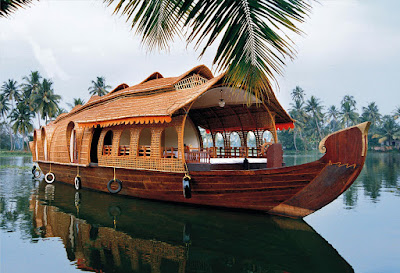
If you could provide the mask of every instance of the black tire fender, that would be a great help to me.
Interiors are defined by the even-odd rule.
[[[77,190],[81,189],[82,185],[81,184],[81,177],[77,176],[76,176],[74,180],[74,185],[76,190]]]
[[[109,192],[114,194],[119,193],[122,189],[122,182],[118,179],[111,179],[107,184],[107,188]],[[118,185],[118,188],[114,190],[111,186],[115,181]]]
[[[54,182],[55,181],[55,177],[54,173],[48,172],[45,176],[45,181],[50,184]]]
[[[183,193],[184,197],[188,199],[191,198],[191,191],[190,182],[190,178],[189,176],[185,176],[182,181],[183,185]]]

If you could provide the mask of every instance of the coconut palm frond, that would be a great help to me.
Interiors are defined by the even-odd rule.
[[[0,0],[0,17],[7,17],[9,16],[17,10],[26,6],[28,6],[34,1],[32,0]]]
[[[179,7],[182,3],[182,1],[174,0],[152,0],[148,1],[140,0],[132,0],[128,1],[122,0],[104,0],[108,5],[112,5],[114,2],[118,2],[113,13],[120,13],[127,16],[127,21],[131,20],[131,27],[132,29],[136,27],[136,33],[142,35],[142,43],[146,45],[149,50],[161,49],[169,49],[169,45],[173,40],[175,36],[180,36],[182,27],[183,17],[178,14],[180,10]]]
[[[197,50],[201,47],[200,58],[216,41],[220,41],[213,62],[218,71],[226,71],[226,81],[229,85],[242,88],[262,100],[266,98],[272,90],[272,84],[275,80],[275,74],[281,74],[286,58],[292,58],[296,55],[292,42],[285,32],[301,33],[295,23],[303,21],[312,8],[307,0],[239,0],[202,1],[196,0],[164,0],[160,1],[152,0],[103,0],[110,5],[117,2],[115,12],[127,15],[132,24],[142,36],[143,40],[150,48],[167,48],[170,41],[178,34],[187,32],[187,43],[194,43]]]
[[[301,33],[292,21],[303,21],[311,6],[301,0],[287,1],[275,0],[251,1],[247,0],[203,1],[185,0],[192,3],[193,7],[187,18],[186,25],[191,26],[193,29],[188,38],[189,43],[196,40],[196,47],[206,42],[201,52],[200,57],[220,36],[221,40],[213,61],[218,70],[227,71],[226,78],[227,82],[233,86],[244,88],[250,93],[263,100],[272,90],[272,84],[275,80],[275,73],[281,74],[285,57],[293,58],[295,54],[289,38],[281,33],[285,30]]]

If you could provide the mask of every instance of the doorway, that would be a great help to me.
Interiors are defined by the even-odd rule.
[[[98,163],[98,144],[100,136],[102,130],[103,129],[98,126],[99,127],[96,127],[93,133],[92,142],[91,141],[90,159],[91,163]]]

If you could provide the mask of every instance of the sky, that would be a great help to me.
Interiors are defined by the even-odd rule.
[[[153,72],[158,71],[165,77],[179,75],[199,64],[204,64],[211,68],[215,47],[210,48],[202,59],[198,58],[199,52],[179,38],[172,44],[169,51],[157,52],[148,52],[141,44],[141,38],[133,32],[123,17],[112,15],[113,9],[98,0],[42,0],[28,8],[19,10],[8,19],[0,18],[0,83],[12,78],[19,81],[31,71],[38,70],[44,77],[53,79],[55,92],[63,97],[62,107],[69,109],[66,103],[78,97],[89,100],[88,88],[97,76],[104,76],[108,84],[114,87],[122,83],[133,85],[140,82]],[[299,25],[306,35],[293,37],[298,54],[294,60],[288,60],[283,75],[277,77],[279,87],[276,92],[278,98],[285,109],[290,109],[290,91],[298,85],[304,89],[308,97],[312,95],[318,97],[325,106],[335,105],[339,106],[341,99],[348,94],[354,96],[359,111],[370,102],[376,102],[382,114],[390,114],[400,103],[399,76],[400,50],[400,0],[321,0],[314,4],[312,13],[305,23]],[[220,74],[212,68],[215,75]]]

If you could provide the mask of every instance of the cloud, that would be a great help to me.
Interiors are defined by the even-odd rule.
[[[48,48],[41,48],[38,43],[34,41],[30,36],[28,40],[33,50],[35,58],[37,59],[40,64],[44,69],[48,77],[52,78],[57,77],[64,81],[66,81],[70,79],[71,78],[61,67],[58,63],[54,54],[53,50]]]

